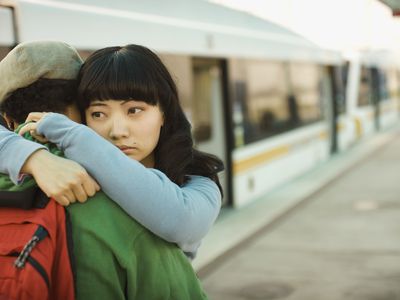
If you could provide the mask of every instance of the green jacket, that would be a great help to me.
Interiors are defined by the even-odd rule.
[[[188,259],[176,245],[167,242],[156,236],[127,215],[123,210],[100,191],[93,197],[83,204],[79,203],[68,206],[73,231],[74,247],[77,275],[77,299],[87,300],[93,299],[100,300],[137,299],[143,300],[162,299],[207,299],[198,279]],[[21,190],[35,184],[33,179],[28,178],[21,185],[15,186],[6,175],[0,173],[0,190]],[[47,145],[51,152],[63,155],[52,145]]]

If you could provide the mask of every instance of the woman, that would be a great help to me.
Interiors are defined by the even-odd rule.
[[[201,241],[217,217],[220,208],[221,198],[217,174],[223,168],[220,160],[210,155],[202,153],[194,149],[189,124],[180,105],[175,84],[166,68],[155,54],[145,47],[133,45],[122,47],[110,47],[99,50],[92,54],[83,65],[79,75],[78,104],[83,118],[90,128],[73,122],[60,114],[32,114],[30,119],[39,122],[29,126],[26,130],[36,129],[38,134],[42,135],[62,149],[67,157],[80,163],[99,183],[103,190],[131,216],[159,236],[171,242],[177,243],[189,256],[193,257]]]

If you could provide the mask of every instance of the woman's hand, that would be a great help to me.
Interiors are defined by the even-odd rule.
[[[32,112],[34,113],[30,113],[25,121],[27,124],[22,127],[19,132],[19,135],[23,136],[26,132],[30,132],[31,135],[40,142],[43,143],[49,142],[48,141],[44,136],[40,135],[36,132],[37,127],[39,123],[48,113],[44,112]]]
[[[83,167],[74,161],[55,156],[46,150],[42,149],[31,155],[25,163],[20,172],[31,174],[35,179],[38,185],[47,196],[52,198],[60,204],[66,206],[77,201],[81,202],[85,202],[87,198],[94,195],[100,188],[96,181],[89,175]]]

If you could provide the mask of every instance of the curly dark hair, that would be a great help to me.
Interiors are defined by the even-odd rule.
[[[76,102],[77,88],[77,80],[51,79],[46,79],[42,78],[26,87],[18,89],[11,93],[11,95],[6,98],[0,106],[0,111],[6,114],[15,121],[19,123],[23,123],[30,112],[52,112],[65,113],[67,107]]]
[[[97,51],[87,58],[80,71],[78,78],[79,83],[78,90],[78,105],[83,120],[85,120],[85,111],[93,100],[117,99],[122,101],[132,99],[143,101],[151,105],[159,105],[164,117],[164,124],[161,130],[159,140],[154,152],[155,156],[155,168],[163,172],[176,184],[181,185],[187,181],[187,175],[199,175],[208,177],[215,181],[221,190],[217,173],[223,170],[223,164],[221,160],[213,155],[201,152],[193,148],[193,141],[191,133],[191,126],[183,111],[179,100],[176,86],[170,74],[158,56],[146,47],[131,44],[123,47],[108,47]]]

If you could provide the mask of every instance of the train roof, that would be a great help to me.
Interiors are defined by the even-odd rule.
[[[342,61],[338,52],[322,49],[307,39],[281,26],[246,13],[201,0],[99,0],[0,0],[0,4],[14,7],[17,18],[19,42],[35,40],[63,40],[78,48],[90,50],[112,45],[122,45],[130,43],[142,44],[161,52],[187,54],[203,56],[240,57],[312,60],[331,62]]]

